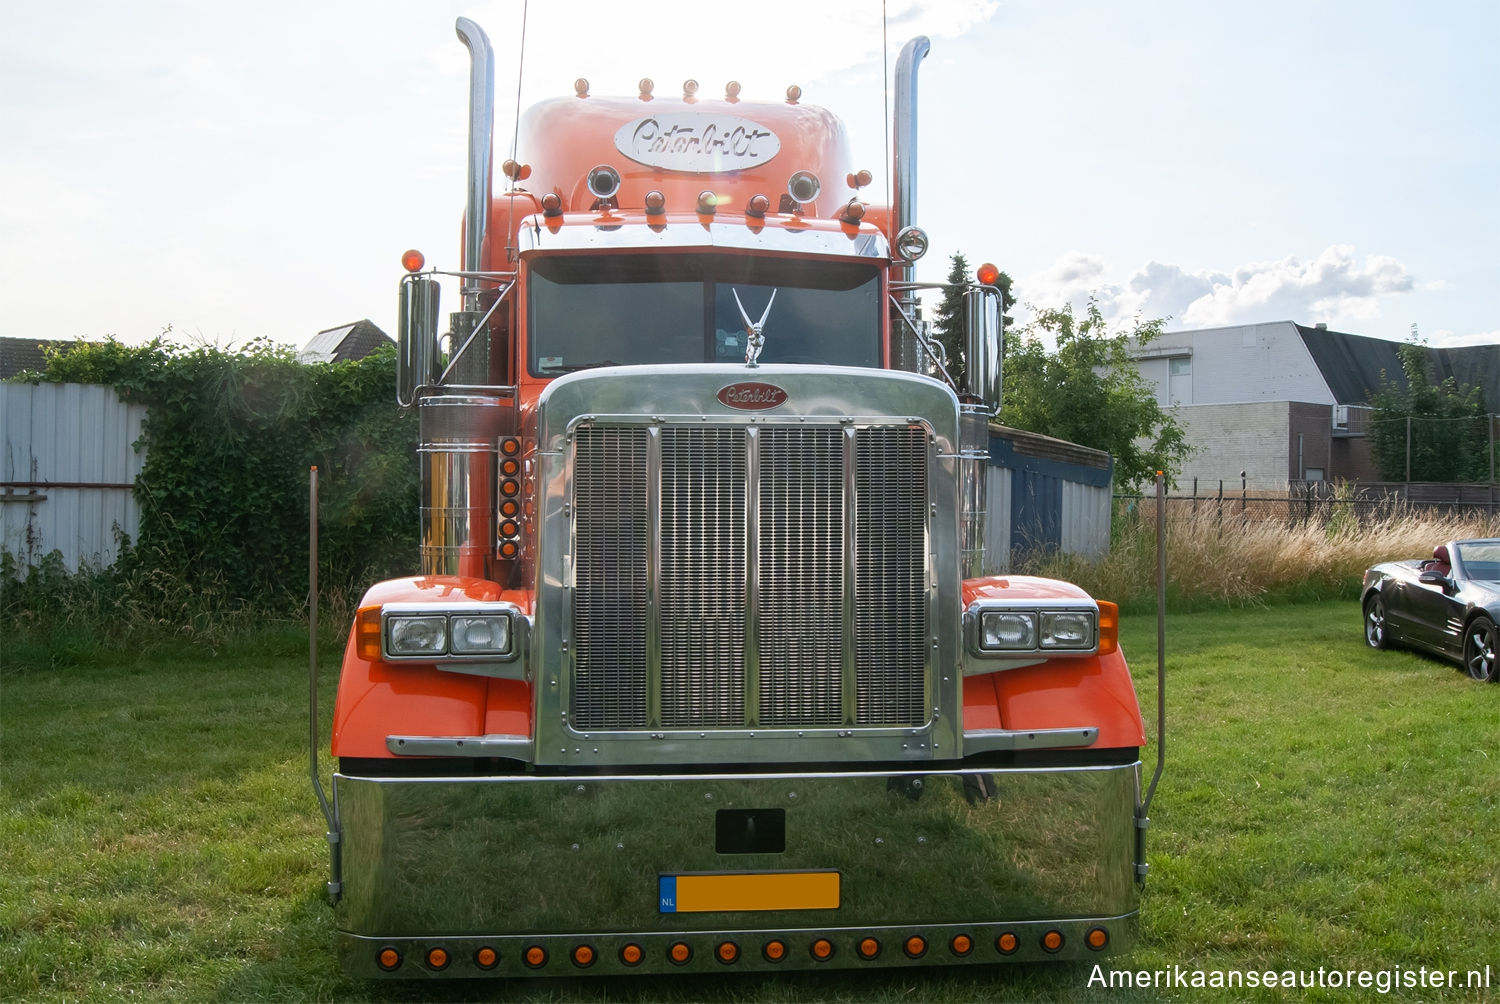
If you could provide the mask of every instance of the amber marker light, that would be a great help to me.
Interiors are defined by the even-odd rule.
[[[710,190],[705,190],[699,193],[697,200],[697,212],[703,215],[715,215],[718,201],[716,195]]]
[[[665,194],[658,190],[650,190],[644,198],[644,208],[647,216],[659,216],[665,214]]]
[[[622,947],[619,954],[620,961],[627,966],[635,966],[640,964],[643,959],[644,955],[642,948],[638,944],[631,943]]]
[[[507,540],[501,544],[499,551],[500,557],[504,559],[509,560],[516,558],[519,552],[519,548],[515,541]]]
[[[972,951],[973,945],[972,939],[967,935],[964,934],[954,935],[950,942],[950,951],[956,956],[962,957],[968,955]]]
[[[517,481],[513,479],[505,479],[500,486],[500,491],[503,496],[508,497],[513,497],[517,495],[519,491],[519,485]]]
[[[506,458],[501,465],[501,473],[507,477],[515,477],[519,472],[519,462],[513,458]]]
[[[548,192],[543,195],[541,199],[541,204],[544,215],[549,218],[553,218],[562,215],[562,201],[560,196],[555,192]]]
[[[399,951],[394,948],[388,947],[383,949],[378,953],[377,962],[381,969],[388,972],[396,970],[402,964],[402,957]]]
[[[912,936],[907,938],[903,945],[903,950],[907,956],[914,959],[922,957],[927,952],[927,943],[924,937],[918,936]]]
[[[716,948],[715,953],[720,962],[726,964],[731,964],[737,961],[739,955],[739,951],[738,947],[735,943],[726,941],[719,944]]]
[[[572,951],[572,960],[574,964],[580,968],[585,968],[593,964],[596,957],[594,949],[588,945],[579,945]]]
[[[811,945],[811,953],[814,959],[821,961],[825,961],[832,957],[834,947],[832,942],[826,939],[818,939]]]
[[[1108,932],[1103,927],[1096,927],[1089,930],[1085,939],[1088,946],[1091,950],[1099,951],[1107,947],[1109,940]]]
[[[880,954],[881,946],[879,941],[874,938],[864,938],[859,942],[857,950],[860,956],[867,960],[873,960]]]
[[[1000,273],[998,267],[991,263],[983,263],[977,269],[976,274],[978,281],[984,285],[993,285],[998,281]]]
[[[762,952],[763,957],[768,961],[773,963],[782,961],[786,957],[787,949],[785,942],[778,940],[772,940],[763,947]]]
[[[691,959],[692,953],[690,946],[682,942],[676,942],[671,945],[668,953],[670,961],[676,965],[684,965]]]
[[[449,959],[448,953],[442,947],[434,947],[428,951],[426,958],[427,964],[431,969],[438,970],[444,969],[448,965]]]
[[[519,503],[513,499],[509,499],[502,502],[500,509],[501,515],[508,518],[517,516],[519,513]]]
[[[747,216],[758,218],[762,218],[766,215],[770,208],[770,200],[765,194],[756,194],[749,199],[745,211]]]
[[[425,266],[425,257],[419,250],[413,249],[409,249],[402,254],[401,259],[402,266],[409,272],[414,273],[418,272]]]
[[[1117,604],[1106,601],[1098,601],[1098,653],[1102,655],[1115,652],[1118,648],[1118,639],[1119,617]]]
[[[498,954],[495,949],[486,946],[481,948],[476,952],[475,959],[475,963],[479,968],[488,970],[494,968],[497,964],[499,959]]]
[[[1019,941],[1016,935],[1010,932],[1006,932],[998,936],[995,943],[997,949],[1001,954],[1010,955],[1017,951],[1019,945]]]
[[[356,653],[361,660],[368,662],[376,662],[380,660],[382,652],[381,625],[381,608],[378,604],[361,608],[357,614],[355,624]]]
[[[530,946],[525,951],[523,955],[523,960],[527,966],[534,969],[539,968],[545,965],[548,957],[545,949],[539,946]]]
[[[518,454],[520,450],[520,441],[514,437],[506,437],[500,441],[500,450],[503,455],[507,457],[512,457]]]
[[[1051,930],[1044,934],[1041,941],[1042,946],[1048,953],[1057,953],[1063,946],[1064,942],[1064,938],[1061,932],[1056,930]]]

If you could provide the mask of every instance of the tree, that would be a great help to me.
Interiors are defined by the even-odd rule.
[[[1373,458],[1384,479],[1441,482],[1489,480],[1487,413],[1480,388],[1459,389],[1453,377],[1434,385],[1429,377],[1429,349],[1415,339],[1397,346],[1405,381],[1397,381],[1382,372],[1382,386],[1372,399],[1373,410],[1370,437]]]
[[[1108,452],[1113,456],[1116,485],[1131,492],[1142,489],[1160,469],[1171,478],[1191,449],[1175,413],[1160,407],[1153,387],[1140,374],[1129,353],[1132,342],[1143,346],[1162,334],[1166,319],[1144,321],[1137,317],[1130,328],[1111,334],[1095,299],[1090,299],[1084,318],[1076,318],[1071,305],[1039,312],[1017,337],[1007,338],[1004,365],[1004,401],[1001,417],[1002,423]],[[1042,335],[1054,337],[1056,350],[1047,351]]]
[[[951,266],[933,324],[936,339],[946,353],[948,374],[961,384],[966,368],[963,340],[963,288],[971,283],[968,263],[962,252],[956,252],[950,260]],[[1002,271],[993,285],[1001,295],[1002,323],[1007,330],[1013,322],[1008,312],[1015,305],[1011,277]]]

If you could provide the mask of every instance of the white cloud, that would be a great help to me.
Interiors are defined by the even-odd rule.
[[[1450,348],[1484,345],[1493,345],[1500,344],[1500,328],[1492,331],[1474,333],[1466,335],[1457,335],[1447,330],[1439,330],[1431,334],[1422,333],[1423,338],[1431,347]]]
[[[1174,327],[1205,327],[1289,319],[1308,324],[1319,322],[1354,329],[1362,322],[1380,318],[1383,301],[1414,292],[1418,286],[1407,268],[1394,257],[1373,254],[1358,260],[1351,245],[1332,245],[1310,262],[1291,255],[1277,261],[1244,263],[1229,272],[1190,269],[1151,260],[1123,282],[1111,277],[1107,263],[1100,257],[1075,251],[1062,256],[1050,267],[1027,277],[1018,285],[1022,301],[1042,308],[1069,303],[1077,310],[1094,296],[1106,318],[1119,323],[1135,316],[1171,318]]]
[[[1390,256],[1368,255],[1359,263],[1351,245],[1332,245],[1309,263],[1291,255],[1278,261],[1250,263],[1237,268],[1228,282],[1215,282],[1211,291],[1189,303],[1180,318],[1188,326],[1210,326],[1279,319],[1306,321],[1370,320],[1379,317],[1381,298],[1413,292],[1415,282],[1405,266]]]

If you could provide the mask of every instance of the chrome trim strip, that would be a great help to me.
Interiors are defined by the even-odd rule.
[[[648,728],[660,728],[662,724],[662,685],[660,668],[662,663],[661,613],[662,547],[661,521],[662,509],[662,441],[660,424],[646,428],[646,548],[645,611],[645,683],[646,723]]]
[[[564,217],[564,224],[554,230],[550,222],[534,215],[522,221],[519,234],[520,253],[559,250],[670,249],[715,248],[733,250],[875,259],[890,259],[889,247],[883,234],[869,224],[863,224],[853,237],[841,230],[796,229],[768,220],[768,225],[752,227],[743,222],[714,222],[705,226],[696,217],[668,218],[668,223],[624,222],[614,218],[607,226],[598,224],[595,217],[570,214]]]
[[[761,553],[760,514],[758,486],[760,482],[760,429],[750,425],[746,430],[746,509],[747,533],[745,643],[745,720],[748,728],[757,728],[760,724],[761,678],[760,619],[760,564],[752,557]]]
[[[476,736],[415,736],[389,735],[386,741],[387,751],[399,756],[430,756],[487,758],[500,757],[528,762],[532,761],[533,745],[530,735],[487,734]]]
[[[843,572],[841,624],[842,634],[842,656],[841,675],[843,724],[851,728],[858,724],[858,686],[857,641],[855,599],[857,592],[857,491],[855,466],[856,430],[852,425],[845,425],[842,438],[843,498]]]
[[[1036,730],[976,730],[964,732],[964,755],[995,751],[1005,751],[1051,749],[1093,745],[1098,740],[1098,727],[1080,727]]]

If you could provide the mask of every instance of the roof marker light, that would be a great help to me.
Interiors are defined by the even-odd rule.
[[[847,175],[847,182],[850,188],[857,189],[868,186],[872,183],[873,177],[872,173],[866,169]]]
[[[769,198],[763,194],[755,194],[748,202],[745,209],[746,215],[755,218],[763,218],[769,210],[770,204]]]
[[[699,194],[697,202],[697,209],[700,214],[707,215],[714,215],[717,207],[718,199],[714,192],[710,190],[705,190]]]
[[[976,276],[979,282],[984,285],[993,285],[998,281],[1000,274],[998,267],[991,263],[986,262],[980,265],[976,272]]]
[[[561,197],[555,192],[549,192],[542,196],[541,204],[545,217],[552,218],[562,215],[563,211]]]
[[[643,101],[648,101],[652,99],[652,93],[654,89],[654,81],[650,78],[641,78],[638,83],[639,99]]]
[[[512,159],[506,159],[502,165],[502,173],[513,181],[523,181],[531,175],[532,170],[530,164],[522,164]]]
[[[731,103],[735,103],[739,100],[739,96],[741,91],[741,84],[737,81],[731,80],[726,84],[725,93],[725,100]]]
[[[788,104],[797,104],[801,97],[803,92],[800,86],[793,84],[788,87],[786,93],[786,100]]]
[[[586,78],[580,77],[574,81],[575,94],[579,98],[587,98],[589,95],[589,82]]]
[[[402,266],[409,272],[414,273],[418,272],[425,266],[425,256],[418,250],[414,249],[410,249],[402,253],[401,260]]]
[[[840,218],[846,222],[856,224],[864,217],[866,206],[857,199],[852,199],[840,210]]]
[[[699,89],[699,83],[694,79],[687,79],[683,85],[683,100],[688,103],[694,103],[697,99],[697,93]]]
[[[665,196],[660,190],[652,190],[646,194],[644,201],[645,212],[649,216],[663,215],[665,211]]]

